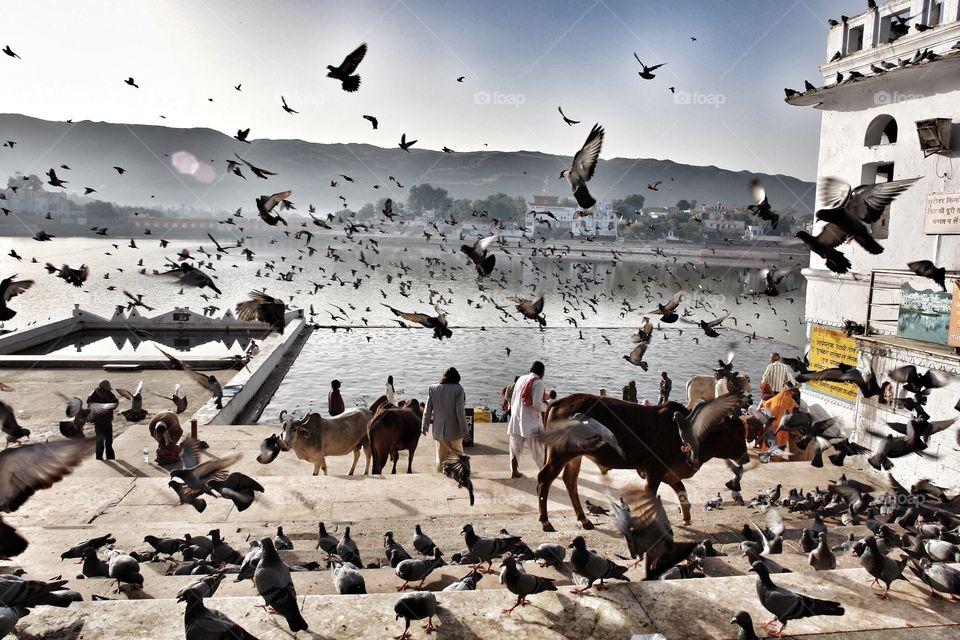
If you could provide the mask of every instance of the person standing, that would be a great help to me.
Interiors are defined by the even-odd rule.
[[[780,353],[774,352],[769,356],[770,364],[766,367],[761,380],[761,393],[765,399],[772,397],[782,391],[787,387],[788,383],[792,386],[796,386],[796,381],[789,367],[781,361]]]
[[[659,389],[659,393],[658,404],[664,404],[669,401],[669,396],[672,390],[672,381],[668,376],[668,372],[662,371]]]
[[[528,441],[531,453],[538,470],[544,465],[545,452],[539,438],[543,428],[543,413],[549,398],[542,379],[545,373],[545,366],[541,361],[534,361],[528,374],[519,378],[515,384],[510,404],[512,413],[508,425],[507,431],[509,438],[511,478],[523,477],[519,470],[519,456]]]
[[[714,397],[718,398],[725,394],[729,393],[729,386],[724,370],[719,368],[714,370],[715,376],[715,382]]]
[[[341,384],[339,380],[333,380],[331,383],[331,388],[328,394],[328,412],[331,417],[339,415],[345,411],[345,406],[340,391]]]
[[[441,473],[443,461],[451,454],[464,455],[462,441],[467,428],[465,410],[465,392],[460,383],[461,377],[456,368],[450,367],[443,374],[438,384],[431,385],[428,390],[427,398],[422,417],[421,428],[422,434],[426,435],[432,422],[432,436],[436,442],[437,472]]]
[[[631,380],[628,384],[623,387],[622,392],[622,396],[624,401],[632,402],[637,404],[637,394],[635,381]]]
[[[95,433],[95,452],[97,460],[103,460],[105,456],[108,461],[116,458],[113,447],[113,417],[114,411],[119,401],[112,391],[111,383],[107,380],[103,380],[86,399],[88,409],[93,405],[113,405],[111,408],[95,412],[92,417]]]
[[[505,415],[505,421],[509,421],[511,414],[511,401],[514,389],[519,376],[515,376],[514,381],[501,390],[502,408]]]
[[[396,404],[394,384],[392,375],[389,375],[386,381],[385,388],[385,395],[388,403],[392,405]]]

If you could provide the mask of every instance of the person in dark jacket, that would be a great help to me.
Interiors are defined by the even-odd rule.
[[[345,411],[345,407],[343,399],[340,393],[341,384],[339,380],[333,380],[331,383],[331,388],[328,394],[328,412],[331,417],[339,415]]]
[[[95,452],[97,460],[103,460],[105,454],[108,461],[116,458],[112,444],[113,440],[113,408],[96,414],[93,418],[95,437]],[[88,407],[92,404],[112,404],[116,406],[119,402],[117,398],[112,392],[112,388],[109,380],[103,380],[87,398],[86,402]]]
[[[668,376],[667,372],[665,370],[661,375],[661,379],[659,387],[659,393],[658,404],[664,404],[669,401],[669,397],[672,390],[672,381]]]

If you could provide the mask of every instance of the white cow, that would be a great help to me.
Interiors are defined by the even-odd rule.
[[[284,419],[286,411],[281,412],[279,418],[283,425],[280,440],[280,447],[284,450],[293,449],[299,459],[306,460],[314,463],[313,475],[318,475],[320,470],[327,476],[326,456],[345,455],[353,451],[354,457],[349,473],[353,476],[362,448],[365,455],[365,475],[369,473],[371,457],[370,443],[367,434],[367,426],[373,414],[367,408],[352,408],[335,417],[327,418],[315,413],[309,413],[300,420]]]
[[[716,380],[713,375],[700,375],[691,377],[687,382],[686,387],[687,407],[691,410],[700,400],[707,401],[716,398],[714,393]],[[748,394],[751,390],[750,376],[745,375],[737,377],[741,382],[741,386],[740,390]]]

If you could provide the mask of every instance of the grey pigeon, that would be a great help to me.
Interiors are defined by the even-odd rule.
[[[754,548],[744,549],[744,554],[751,565],[758,562],[764,565],[769,574],[791,573],[791,570],[781,565],[774,560],[768,557],[759,555],[759,554]]]
[[[586,579],[587,583],[585,587],[574,589],[573,593],[581,595],[592,587],[595,581],[599,581],[596,589],[600,590],[606,588],[603,580],[614,579],[629,581],[625,574],[628,568],[617,564],[587,549],[585,539],[581,536],[576,536],[569,547],[573,549],[571,560],[574,572]]]
[[[398,591],[409,588],[409,582],[416,581],[421,582],[414,589],[422,589],[425,579],[437,568],[446,564],[443,560],[441,551],[435,548],[435,554],[433,558],[427,560],[413,559],[403,560],[395,567],[395,574],[405,582],[397,588]]]
[[[337,552],[338,539],[328,533],[323,522],[320,522],[318,527],[319,529],[318,543],[316,548],[322,550],[330,556],[331,556]]]
[[[405,621],[405,626],[401,636],[395,636],[395,640],[405,640],[410,637],[409,631],[410,621],[415,620],[429,619],[427,623],[422,626],[428,633],[436,628],[432,622],[432,617],[436,615],[437,605],[436,597],[433,593],[425,591],[418,591],[403,595],[398,600],[394,608],[396,619],[403,617]]]
[[[69,606],[72,599],[64,596],[66,580],[57,580],[49,582],[26,579],[20,576],[12,574],[1,574],[0,579],[0,604],[10,607],[22,607],[29,608],[41,605],[48,605],[62,607]]]
[[[613,432],[600,422],[581,413],[577,413],[565,421],[551,423],[551,428],[542,432],[540,437],[542,446],[564,453],[586,453],[595,451],[605,446],[610,446],[621,458],[626,459],[625,454]]]
[[[646,556],[646,565],[650,571],[655,571],[660,558],[672,553],[674,546],[673,532],[666,513],[659,498],[644,488],[635,488],[625,492],[618,502],[612,503],[618,529],[625,539],[631,556],[635,561],[631,567],[635,568]]]
[[[401,561],[411,559],[411,557],[401,545],[395,541],[392,530],[384,533],[384,542],[385,554],[391,568],[396,568]]]
[[[140,573],[139,563],[132,557],[126,554],[116,554],[108,561],[108,576],[113,579],[117,580],[117,591],[119,594],[121,583],[131,584],[136,588],[142,588],[143,582],[143,577]]]
[[[331,573],[332,577],[337,593],[343,595],[347,595],[366,594],[365,580],[356,566],[351,563],[344,562],[342,563],[334,563]]]
[[[526,600],[526,596],[549,591],[556,591],[557,589],[552,580],[520,571],[514,558],[508,555],[501,562],[500,583],[506,585],[509,591],[517,596],[517,602],[512,606],[502,612],[508,615],[518,606],[524,606],[530,602]]]
[[[860,562],[863,567],[874,579],[871,586],[877,586],[881,580],[884,584],[883,591],[876,595],[881,599],[887,599],[891,584],[898,579],[907,580],[902,574],[909,560],[908,556],[902,556],[899,561],[882,554],[878,548],[876,538],[871,534],[854,544],[853,553],[859,556]]]
[[[186,599],[188,591],[191,591],[193,596],[200,599],[212,597],[215,593],[225,576],[224,572],[216,572],[205,576],[201,579],[186,585],[179,590],[177,594],[177,600],[182,601]]]
[[[837,562],[836,557],[830,549],[826,541],[826,534],[821,532],[819,536],[819,543],[817,547],[809,553],[808,558],[809,563],[816,571],[831,570],[835,569]]]
[[[243,473],[232,472],[224,480],[210,479],[207,484],[222,497],[229,499],[233,502],[238,511],[244,511],[253,504],[256,492],[264,493],[265,488],[256,481]]]
[[[687,461],[695,468],[699,468],[700,464],[699,449],[701,443],[724,424],[724,419],[735,412],[741,400],[741,395],[734,393],[728,393],[712,400],[700,404],[688,415],[678,412],[674,412],[674,420],[678,427],[680,436],[684,444],[682,449],[687,455]]]
[[[276,534],[273,539],[275,548],[278,550],[292,550],[294,547],[293,542],[283,532],[282,526],[278,526]]]
[[[813,537],[808,529],[804,528],[801,532],[800,542],[801,548],[805,553],[809,553],[818,547],[818,542]]]
[[[235,580],[237,582],[244,580],[253,578],[257,566],[262,555],[262,548],[257,541],[251,541],[251,548],[244,557]]]
[[[522,540],[517,536],[510,536],[494,538],[484,538],[477,535],[470,523],[463,525],[461,532],[464,537],[470,553],[478,559],[477,566],[483,562],[487,562],[487,569],[480,569],[486,573],[495,573],[491,568],[493,559],[501,556]]]
[[[951,595],[953,597],[960,596],[960,571],[953,567],[941,562],[933,562],[925,558],[918,561],[910,560],[910,570],[927,585],[931,588],[931,596],[935,591]]]
[[[602,516],[609,516],[610,512],[607,508],[594,504],[589,500],[585,500],[584,505],[589,513],[593,515]]]
[[[563,545],[551,543],[543,543],[534,550],[534,555],[538,560],[541,567],[560,566],[566,558],[566,549]]]
[[[95,549],[95,550],[107,545],[115,543],[116,539],[109,533],[102,536],[96,537],[77,544],[61,554],[61,560],[69,558],[83,558],[87,548]]]
[[[840,616],[844,615],[844,610],[839,602],[817,599],[777,586],[771,579],[766,566],[761,562],[754,562],[750,570],[758,574],[756,586],[757,594],[762,606],[776,617],[760,626],[767,628],[777,621],[781,624],[780,629],[775,633],[779,638],[790,620],[823,615]]]
[[[433,557],[435,552],[436,547],[431,538],[423,533],[420,525],[416,524],[414,529],[413,546],[416,551],[425,556]]]
[[[182,468],[170,471],[171,478],[182,482],[192,491],[197,494],[208,493],[213,494],[208,483],[210,479],[223,480],[227,477],[226,469],[240,460],[241,455],[236,453],[199,463],[199,457],[201,449],[198,441],[192,438],[185,438],[181,443],[181,451]]]
[[[561,172],[560,178],[566,178],[570,185],[578,205],[583,209],[589,209],[596,204],[596,200],[590,195],[586,183],[593,177],[601,149],[604,137],[604,129],[599,124],[595,124],[591,130],[581,149],[575,154],[571,167]]]
[[[219,529],[213,529],[208,533],[212,542],[212,546],[210,556],[213,561],[217,563],[236,564],[240,564],[243,558],[238,551],[222,540]]]
[[[278,554],[271,538],[265,537],[260,540],[263,551],[262,555],[254,574],[254,583],[259,594],[263,597],[265,604],[285,618],[291,631],[295,632],[308,629],[308,625],[302,616],[298,607],[297,598],[289,567],[285,564]]]
[[[185,640],[257,640],[257,638],[248,632],[220,611],[206,608],[201,597],[192,591],[187,591],[182,598],[177,599],[187,602],[184,615]]]
[[[736,613],[733,619],[730,620],[730,624],[738,624],[738,640],[759,640],[759,639],[754,630],[753,621],[749,613],[741,610]]]
[[[364,566],[360,557],[359,550],[356,544],[350,536],[350,526],[346,527],[343,535],[337,544],[336,553],[344,562],[349,562],[358,567]]]
[[[469,591],[476,590],[477,584],[482,578],[483,574],[477,570],[472,570],[471,572],[459,580],[443,588],[442,591]]]

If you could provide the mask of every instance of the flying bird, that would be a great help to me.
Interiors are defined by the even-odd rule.
[[[496,260],[496,256],[492,253],[488,254],[489,249],[500,240],[498,236],[489,236],[489,237],[478,239],[472,246],[465,244],[461,246],[460,251],[468,256],[473,263],[479,278],[487,277],[494,269]]]
[[[17,273],[0,281],[0,321],[6,321],[11,319],[16,316],[16,311],[8,307],[7,304],[11,299],[29,289],[34,284],[34,280],[15,280]]]
[[[558,106],[558,110],[564,121],[564,122],[570,126],[581,123],[579,121],[573,120],[569,118],[563,113],[562,108]]]
[[[919,179],[911,178],[875,184],[866,184],[853,188],[847,183],[835,178],[827,177],[820,181],[821,200],[823,207],[815,213],[817,219],[836,225],[838,229],[844,233],[845,239],[851,238],[872,254],[882,253],[884,249],[873,237],[868,225],[879,221],[886,209],[896,197],[905,191]]]
[[[378,120],[375,116],[367,115],[363,115],[362,117],[367,120],[371,123],[373,129],[376,130],[378,129]]]
[[[251,299],[237,304],[235,309],[237,318],[243,321],[258,321],[271,325],[278,333],[283,334],[285,322],[286,305],[280,300],[268,295],[262,291],[253,291],[248,294]]]
[[[380,303],[385,307],[389,309],[393,314],[410,322],[416,323],[428,328],[433,329],[433,337],[442,341],[443,337],[452,338],[452,333],[447,325],[446,315],[437,309],[437,316],[433,317],[422,313],[410,313],[401,311],[385,304]]]
[[[603,142],[604,130],[599,124],[595,124],[592,129],[582,147],[574,157],[571,167],[560,172],[560,178],[566,178],[572,188],[573,194],[577,202],[582,209],[589,209],[595,205],[596,201],[589,193],[586,183],[593,177]]]
[[[328,72],[327,77],[333,78],[339,80],[344,91],[349,92],[353,92],[357,91],[360,85],[360,75],[353,75],[357,68],[363,59],[367,51],[367,45],[364,43],[348,55],[338,67],[327,65]]]
[[[418,140],[407,141],[405,133],[403,133],[400,141],[398,146],[402,149],[410,153],[409,148],[415,144]]]
[[[651,66],[645,65],[639,58],[634,51],[634,56],[643,68],[642,72],[638,72],[641,78],[648,80],[651,80],[655,78],[655,76],[652,72],[668,63],[663,63]]]
[[[290,190],[276,193],[269,196],[265,195],[259,196],[256,200],[256,205],[260,218],[270,226],[275,226],[278,222],[282,222],[287,227],[287,223],[283,218],[278,215],[272,215],[271,213],[276,206],[287,199],[292,193]]]
[[[283,110],[289,114],[295,114],[299,113],[299,112],[289,107],[286,102],[284,96],[281,95],[282,106]]]
[[[759,180],[755,179],[750,183],[750,189],[753,202],[746,208],[754,215],[763,220],[771,222],[771,228],[776,228],[780,216],[773,212],[768,201],[768,198],[764,188]]]

